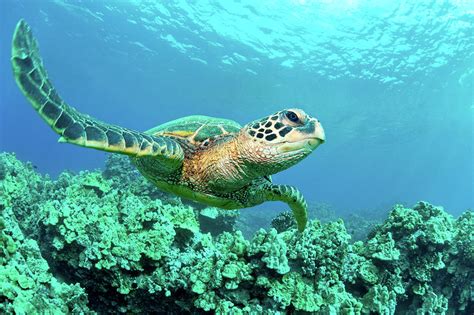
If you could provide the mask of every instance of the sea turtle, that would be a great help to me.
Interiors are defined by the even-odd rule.
[[[24,20],[20,20],[15,29],[12,46],[12,61],[14,76],[18,85],[33,107],[52,129],[60,135],[59,142],[66,142],[89,148],[128,155],[133,163],[144,176],[162,190],[205,204],[225,209],[234,209],[250,207],[269,201],[281,201],[287,203],[293,212],[299,231],[303,231],[307,221],[307,205],[301,193],[293,186],[273,184],[270,175],[277,173],[297,163],[307,156],[325,140],[325,134],[319,121],[299,109],[286,109],[261,119],[253,121],[243,127],[233,120],[196,115],[174,120],[144,132],[132,130],[103,122],[81,113],[63,101],[49,80],[38,50],[38,45],[32,34],[31,29]]]

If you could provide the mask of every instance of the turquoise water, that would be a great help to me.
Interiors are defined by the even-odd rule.
[[[306,160],[276,177],[275,181],[298,185],[310,199],[329,203],[346,210],[371,209],[399,202],[413,203],[418,200],[430,200],[456,214],[474,205],[473,120],[473,3],[468,1],[384,1],[377,4],[369,1],[283,1],[188,3],[184,1],[168,4],[150,1],[8,1],[1,2],[1,68],[9,69],[9,40],[18,19],[23,17],[30,23],[40,43],[41,51],[52,81],[67,102],[84,112],[105,121],[140,130],[145,130],[172,119],[194,114],[202,114],[233,119],[242,124],[284,108],[299,107],[322,120],[328,141]],[[3,151],[13,151],[22,159],[32,161],[40,171],[56,175],[64,169],[79,170],[103,167],[105,154],[56,143],[56,136],[46,128],[16,87],[11,75],[6,70],[2,81],[0,147]]]
[[[130,1],[0,0],[0,129],[0,313],[162,313],[279,314],[303,311],[324,314],[470,314],[474,311],[474,61],[474,1],[330,1]],[[57,142],[58,137],[38,116],[15,83],[10,64],[11,37],[19,19],[26,19],[38,40],[44,64],[55,87],[68,104],[100,120],[137,130],[147,130],[172,119],[199,114],[235,120],[242,125],[286,108],[298,107],[322,121],[327,141],[297,165],[273,176],[274,183],[298,186],[309,204],[310,221],[304,233],[297,232],[286,204],[268,203],[238,212],[224,212],[185,202],[160,192],[145,181],[122,159],[103,152]]]
[[[307,196],[349,211],[362,208],[371,209],[399,202],[413,203],[421,199],[442,205],[454,214],[473,206],[473,66],[472,1],[384,1],[378,4],[367,1],[305,1],[213,2],[209,4],[192,4],[185,2],[168,4],[145,1],[110,2],[106,1],[8,1],[1,2],[1,67],[9,70],[9,40],[18,19],[23,17],[30,23],[40,43],[41,51],[52,81],[67,102],[84,112],[103,120],[139,130],[145,130],[172,119],[194,114],[202,114],[233,119],[242,124],[284,108],[299,107],[321,120],[326,130],[327,142],[306,160],[282,174],[275,176],[277,181],[298,185]],[[40,171],[56,175],[64,169],[79,170],[103,167],[104,154],[56,143],[56,136],[46,128],[17,89],[7,70],[1,84],[1,150],[16,152],[21,159],[32,161]],[[34,141],[21,139],[35,134]]]

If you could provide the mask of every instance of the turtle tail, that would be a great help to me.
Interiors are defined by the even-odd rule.
[[[86,147],[138,157],[145,156],[160,156],[166,159],[177,161],[182,160],[184,156],[182,148],[174,140],[164,137],[156,137],[140,132],[105,123],[81,113],[63,101],[49,80],[40,55],[37,43],[28,24],[23,19],[18,22],[14,33],[12,45],[12,63],[15,80],[24,94],[42,118],[60,137],[59,142],[66,142]]]

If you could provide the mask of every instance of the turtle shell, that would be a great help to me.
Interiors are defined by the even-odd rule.
[[[218,136],[237,133],[242,128],[241,125],[236,122],[231,120],[200,115],[194,115],[181,118],[165,123],[145,132],[156,136],[172,136],[185,139],[193,143],[201,143],[207,139],[210,139]]]

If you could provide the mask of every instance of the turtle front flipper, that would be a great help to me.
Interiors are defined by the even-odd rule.
[[[307,204],[301,192],[296,188],[292,186],[288,185],[279,185],[271,184],[264,188],[264,197],[269,201],[281,201],[287,203],[290,207],[292,209],[293,215],[297,224],[298,231],[303,232],[306,226],[308,218],[307,213]]]
[[[43,119],[60,137],[59,141],[97,149],[105,151],[124,154],[136,157],[151,156],[174,165],[180,165],[184,157],[184,153],[180,145],[175,141],[167,137],[156,137],[140,132],[105,123],[79,112],[65,103],[58,94],[49,79],[40,56],[37,42],[33,36],[30,27],[24,20],[19,20],[14,33],[12,45],[12,63],[14,74],[17,84],[35,109]]]

